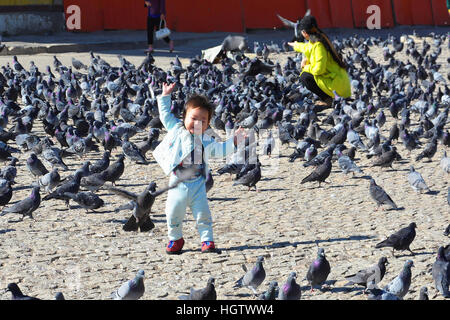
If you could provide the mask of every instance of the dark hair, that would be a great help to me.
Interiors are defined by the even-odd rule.
[[[305,16],[300,23],[300,29],[305,31],[311,36],[316,37],[318,41],[322,43],[330,54],[331,54],[333,58],[338,64],[341,68],[347,69],[348,67],[347,63],[343,59],[341,55],[335,48],[325,33],[318,27],[316,19],[312,16]]]
[[[185,104],[182,115],[184,121],[187,111],[190,107],[201,108],[207,111],[209,116],[207,121],[210,121],[214,114],[215,108],[215,106],[211,103],[209,101],[207,97],[203,95],[197,94],[192,94],[188,99]]]

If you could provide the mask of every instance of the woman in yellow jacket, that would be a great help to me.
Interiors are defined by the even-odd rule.
[[[316,20],[313,16],[307,16],[300,21],[300,29],[303,37],[310,42],[305,43],[301,42],[289,42],[289,45],[293,47],[296,52],[302,52],[305,57],[301,63],[302,71],[300,78],[300,82],[309,90],[318,96],[320,101],[315,104],[327,107],[331,106],[336,93],[339,97],[348,98],[351,96],[351,89],[350,80],[346,70],[347,66],[326,35],[318,28]]]

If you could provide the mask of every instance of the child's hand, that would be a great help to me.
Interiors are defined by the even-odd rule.
[[[164,96],[166,95],[170,95],[172,92],[175,86],[175,83],[173,83],[169,85],[166,84],[168,83],[163,83],[162,95]]]
[[[238,142],[239,144],[242,140],[243,142],[247,136],[247,133],[246,133],[244,128],[240,127],[235,131],[234,136],[234,145],[237,146],[238,146]]]

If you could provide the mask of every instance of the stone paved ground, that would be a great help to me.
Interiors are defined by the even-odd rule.
[[[422,286],[428,286],[431,299],[443,299],[437,292],[432,281],[431,268],[438,247],[450,242],[442,233],[450,221],[449,207],[445,200],[450,180],[438,166],[445,147],[440,144],[432,162],[413,161],[420,150],[414,150],[410,157],[400,142],[397,150],[406,160],[394,164],[394,170],[371,168],[371,162],[361,153],[356,158],[365,174],[352,177],[343,175],[334,162],[329,184],[317,189],[315,184],[300,184],[301,179],[311,171],[302,167],[302,161],[288,162],[287,156],[292,153],[292,148],[281,146],[278,170],[269,173],[271,159],[262,155],[263,178],[258,184],[259,192],[249,191],[244,187],[233,187],[227,176],[214,175],[214,186],[208,195],[213,213],[215,240],[222,254],[201,254],[199,237],[195,228],[195,223],[189,210],[184,224],[185,252],[179,256],[168,256],[164,251],[167,240],[164,210],[166,195],[159,196],[154,205],[152,218],[157,227],[149,233],[125,233],[121,227],[129,216],[129,212],[114,213],[114,209],[125,201],[103,189],[98,193],[108,204],[96,213],[87,213],[74,205],[69,212],[61,201],[44,201],[36,212],[34,221],[27,218],[15,224],[11,215],[0,216],[0,287],[5,289],[9,282],[18,282],[24,293],[46,299],[52,299],[55,292],[62,291],[67,299],[109,299],[110,293],[126,280],[132,278],[139,268],[146,271],[144,299],[176,299],[193,285],[197,288],[204,285],[210,276],[216,277],[216,288],[219,299],[254,299],[249,289],[233,289],[233,284],[243,273],[241,265],[251,266],[261,254],[265,256],[266,281],[259,291],[266,289],[268,281],[275,280],[282,285],[291,271],[296,271],[303,290],[302,299],[366,299],[359,287],[345,287],[345,276],[374,263],[383,255],[387,256],[389,263],[386,274],[379,286],[385,285],[399,273],[405,261],[411,258],[414,262],[412,285],[405,299],[416,299]],[[125,172],[117,185],[138,193],[152,179],[162,187],[169,182],[154,160],[148,167],[127,162]],[[417,235],[411,247],[416,254],[413,258],[406,252],[393,259],[390,248],[374,249],[377,242],[413,221],[417,223]],[[316,290],[311,294],[304,278],[311,261],[315,258],[318,246],[324,248],[332,269],[328,278],[331,289],[323,292]],[[367,176],[373,176],[403,210],[397,211],[374,211],[375,206],[370,197]],[[32,179],[24,164],[29,153],[21,153],[19,159],[17,183],[11,204],[29,195]],[[433,194],[416,194],[408,185],[406,174],[411,163],[420,172],[432,190]],[[41,70],[52,61],[52,54],[30,55],[19,59],[27,68],[29,60],[34,60]],[[69,64],[72,55],[89,64],[88,53],[74,53],[57,55],[64,64]],[[137,65],[142,59],[142,51],[123,51],[126,58]],[[439,60],[444,74],[450,71],[446,59],[450,56],[446,45]],[[117,52],[101,52],[101,57],[118,66]],[[156,64],[167,69],[172,58],[157,55]],[[76,159],[66,159],[71,172],[80,165]],[[386,136],[393,121],[388,111],[388,121],[381,132]],[[290,52],[270,57],[283,64]],[[375,48],[370,54],[381,62],[381,48]],[[100,158],[100,154],[89,153],[87,159],[92,161]],[[33,130],[42,137],[44,131],[38,123]],[[11,61],[11,57],[0,57],[0,66]],[[146,134],[138,134],[131,141],[140,141]],[[0,299],[9,299],[11,294],[1,292]],[[221,163],[211,163],[214,174]],[[413,125],[417,124],[418,114],[412,114]],[[187,65],[188,59],[183,57],[182,62]]]

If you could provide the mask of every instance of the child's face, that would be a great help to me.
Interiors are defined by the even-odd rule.
[[[203,134],[206,130],[209,124],[209,115],[208,111],[202,108],[193,106],[189,106],[186,112],[186,115],[184,120],[185,128],[192,134],[198,135]]]

